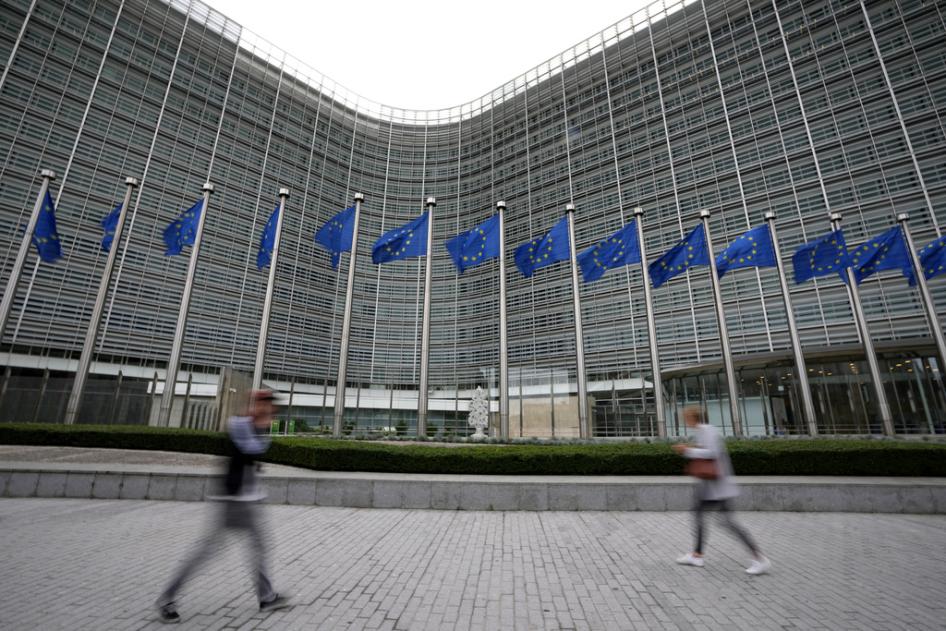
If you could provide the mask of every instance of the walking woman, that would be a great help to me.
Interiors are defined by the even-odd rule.
[[[722,438],[718,430],[712,425],[707,423],[703,408],[694,406],[685,409],[683,413],[687,426],[695,430],[694,447],[678,443],[673,446],[675,451],[688,459],[688,471],[696,477],[694,513],[695,521],[695,545],[693,551],[677,559],[677,564],[704,567],[703,549],[704,539],[704,513],[709,508],[717,507],[723,523],[749,550],[753,559],[746,572],[751,575],[763,574],[770,569],[771,563],[760,551],[752,537],[734,520],[729,501],[739,495],[739,490],[733,478],[732,466]]]

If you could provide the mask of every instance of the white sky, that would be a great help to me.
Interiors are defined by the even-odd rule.
[[[403,0],[204,0],[211,6],[354,92],[385,105],[410,109],[437,109],[459,105],[475,99],[651,3],[643,0]]]

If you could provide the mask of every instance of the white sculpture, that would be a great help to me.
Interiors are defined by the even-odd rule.
[[[484,432],[489,426],[489,402],[481,387],[478,386],[470,404],[470,410],[468,418],[468,424],[475,429],[475,433],[470,437],[474,440],[482,440],[488,437]]]

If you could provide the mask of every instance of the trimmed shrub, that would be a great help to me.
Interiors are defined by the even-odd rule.
[[[457,446],[420,445],[299,437],[276,437],[264,460],[269,462],[317,470],[449,474],[548,475],[682,475],[683,460],[671,451],[669,443],[521,444]],[[946,476],[946,443],[897,440],[818,438],[808,439],[735,440],[727,441],[735,471],[741,475]],[[0,424],[0,444],[44,445],[159,450],[224,455],[228,450],[224,434],[204,431],[127,426]]]

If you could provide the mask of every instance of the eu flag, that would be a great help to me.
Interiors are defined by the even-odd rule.
[[[165,255],[170,256],[180,254],[185,246],[194,245],[196,232],[203,206],[203,199],[200,199],[189,209],[167,226],[163,233],[163,239],[167,247]]]
[[[423,214],[400,227],[391,230],[381,236],[375,243],[372,250],[372,261],[376,264],[427,255],[427,240],[429,225],[429,213],[425,212]]]
[[[338,213],[322,226],[315,234],[315,242],[325,247],[331,254],[331,262],[333,269],[338,267],[341,252],[351,250],[354,228],[355,206],[351,206]]]
[[[257,257],[257,268],[261,269],[270,265],[275,244],[277,227],[279,219],[279,205],[277,204],[265,226],[261,236],[261,240]]]
[[[649,265],[649,271],[653,287],[656,288],[670,279],[696,265],[709,265],[710,261],[702,223],[697,226],[685,237],[659,258]]]
[[[460,274],[464,272],[466,268],[475,266],[486,260],[499,256],[500,237],[499,230],[499,214],[491,217],[481,224],[466,232],[460,234],[444,243]]]
[[[632,221],[613,234],[591,247],[580,253],[577,258],[585,282],[592,282],[602,277],[607,270],[641,262],[636,221]]]
[[[61,247],[56,225],[55,210],[52,198],[47,190],[31,239],[37,249],[40,259],[45,262],[53,262],[62,257]]]
[[[796,283],[800,284],[814,277],[828,275],[842,270],[850,266],[850,259],[847,251],[843,230],[837,230],[799,247],[792,258]]]
[[[114,239],[122,209],[122,203],[120,203],[100,222],[104,232],[101,243],[101,247],[105,252],[109,252]]]
[[[909,280],[913,277],[912,264],[902,231],[899,225],[849,251],[852,270],[858,285],[864,279],[879,271],[894,269],[899,269]],[[847,281],[846,274],[842,274],[842,280]]]
[[[918,254],[923,272],[926,279],[931,279],[946,272],[946,235],[938,238],[921,249]],[[915,284],[916,280],[911,276],[911,284]]]
[[[514,256],[516,265],[525,277],[531,277],[535,270],[549,265],[559,261],[567,260],[570,256],[568,225],[568,219],[566,215],[547,233],[542,237],[533,239],[517,247]]]
[[[776,263],[774,248],[768,224],[748,230],[734,241],[716,257],[717,276],[721,278],[728,270],[749,267],[775,267]]]

